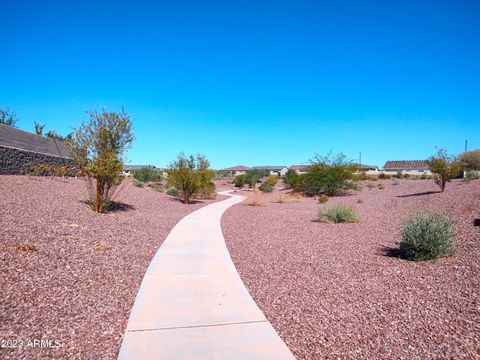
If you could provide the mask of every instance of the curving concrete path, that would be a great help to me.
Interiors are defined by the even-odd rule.
[[[186,216],[172,230],[154,257],[145,275],[132,309],[118,359],[230,359],[294,359],[292,354],[252,299],[239,276],[227,250],[221,229],[220,220],[222,215],[227,208],[242,201],[244,197],[221,192],[231,198],[204,207]]]

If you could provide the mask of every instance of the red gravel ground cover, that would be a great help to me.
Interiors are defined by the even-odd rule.
[[[29,359],[39,358],[113,359],[117,356],[130,311],[145,271],[156,251],[173,226],[187,214],[212,201],[207,201],[191,205],[185,205],[161,193],[127,184],[116,200],[126,204],[122,209],[106,214],[95,214],[83,201],[85,197],[85,185],[84,180],[19,176],[0,176],[0,289],[0,339],[24,341],[24,348],[0,348],[0,359],[19,358]],[[28,341],[41,340],[59,340],[60,347],[56,349],[27,347]],[[33,252],[20,252],[15,249],[19,245],[32,245],[38,250]]]
[[[480,227],[473,227],[473,218],[480,218],[480,180],[468,183],[458,180],[448,183],[445,193],[437,193],[438,187],[430,180],[419,181],[403,180],[398,186],[387,180],[372,183],[385,185],[385,190],[365,188],[348,196],[331,198],[326,205],[320,205],[312,199],[284,204],[269,202],[267,206],[253,207],[240,204],[228,209],[222,220],[222,226],[231,255],[242,278],[254,299],[297,358],[308,359],[341,358],[378,359],[477,359],[480,351]],[[455,223],[457,254],[453,257],[425,262],[412,262],[392,256],[399,240],[402,220],[423,209],[447,214]],[[337,203],[349,204],[362,219],[356,224],[332,224],[315,222],[317,210],[320,206],[328,206]]]

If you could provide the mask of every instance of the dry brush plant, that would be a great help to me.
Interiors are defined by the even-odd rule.
[[[274,200],[278,203],[282,204],[289,203],[291,200],[291,198],[289,194],[281,193],[277,193],[274,198]]]
[[[267,204],[267,202],[264,196],[257,193],[253,195],[248,197],[244,200],[244,203],[249,206],[263,206]]]

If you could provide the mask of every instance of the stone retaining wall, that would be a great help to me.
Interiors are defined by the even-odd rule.
[[[40,164],[47,164],[57,166],[73,166],[73,162],[72,159],[63,157],[34,152],[15,148],[2,146],[0,144],[0,175],[29,174],[35,165]]]

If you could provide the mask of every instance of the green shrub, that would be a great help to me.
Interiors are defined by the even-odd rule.
[[[352,208],[342,205],[336,205],[329,208],[320,208],[318,212],[318,220],[321,222],[346,223],[354,223],[360,221]]]
[[[402,239],[400,245],[400,252],[405,258],[416,261],[421,260],[429,260],[438,258],[444,256],[452,255],[455,251],[453,243],[453,239],[454,235],[453,226],[449,219],[442,215],[431,213],[423,213],[415,216],[405,222],[402,232]]]
[[[397,171],[396,178],[398,179],[402,179],[403,177],[403,173],[401,171]]]
[[[318,201],[320,204],[324,204],[328,202],[329,198],[327,195],[323,194],[322,194],[318,197]]]
[[[173,187],[169,187],[166,191],[166,192],[168,195],[177,197],[179,194],[178,190],[175,187],[171,186]]]
[[[245,176],[246,175],[242,174],[235,177],[234,182],[235,186],[241,189],[245,184],[246,183]]]
[[[390,175],[388,175],[384,173],[380,173],[378,177],[380,179],[389,179],[391,178]]]
[[[392,184],[395,185],[399,185],[400,183],[400,182],[397,178],[393,178],[392,180]]]
[[[299,176],[294,170],[291,169],[290,168],[284,176],[283,179],[287,187],[290,188],[294,189],[297,185],[298,184]]]
[[[145,184],[143,184],[145,183],[141,181],[136,179],[133,179],[133,184],[138,187],[143,188]]]
[[[430,177],[426,174],[422,174],[420,178],[421,180],[425,180],[429,178]]]
[[[160,171],[152,169],[153,168],[147,167],[141,167],[143,168],[137,170],[133,170],[132,173],[133,178],[139,181],[144,183],[158,181],[162,180],[162,175]]]
[[[410,178],[410,174],[406,173],[402,176],[406,179],[409,179]]]
[[[273,190],[273,186],[268,183],[269,182],[263,182],[259,188],[259,190],[260,190],[265,193],[271,193]]]

